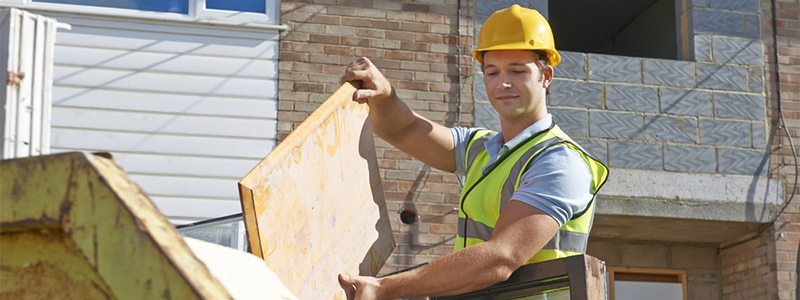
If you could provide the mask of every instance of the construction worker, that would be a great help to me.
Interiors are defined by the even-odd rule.
[[[414,113],[398,98],[389,82],[367,58],[359,58],[348,66],[341,81],[353,83],[358,88],[353,97],[355,101],[365,101],[369,104],[371,124],[376,134],[399,149],[435,168],[466,176],[459,209],[459,221],[454,252],[427,265],[393,275],[380,278],[341,274],[338,280],[350,299],[389,299],[424,296],[455,295],[484,288],[507,279],[514,270],[526,264],[584,253],[594,213],[594,196],[607,178],[608,168],[590,156],[555,125],[545,105],[545,99],[560,57],[555,48],[549,23],[536,11],[515,5],[494,13],[483,25],[474,57],[482,66],[487,94],[494,109],[498,112],[502,131],[498,133],[474,128],[448,128],[430,121]]]

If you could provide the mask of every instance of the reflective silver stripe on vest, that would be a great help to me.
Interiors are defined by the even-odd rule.
[[[470,238],[479,239],[483,241],[488,241],[491,237],[493,232],[493,228],[480,222],[469,219],[459,217],[458,228],[458,235],[464,233],[465,226],[467,230],[466,232],[467,236],[463,238]]]
[[[589,233],[582,233],[563,230],[559,230],[554,236],[542,249],[548,249],[566,251],[584,253],[587,248]]]
[[[559,230],[548,242],[542,249],[567,251],[584,253],[587,247],[589,234],[585,233],[574,232],[563,230]],[[464,227],[467,227],[467,236],[463,237],[477,239],[484,241],[488,241],[491,237],[493,232],[493,228],[480,222],[469,219],[459,218],[458,227],[458,233],[460,234],[464,232]]]
[[[498,133],[494,132],[490,132],[478,139],[473,142],[471,147],[468,149],[466,166],[466,170],[468,171],[480,153],[486,149],[484,143],[493,137]]]
[[[564,140],[556,136],[541,142],[533,146],[524,153],[516,162],[510,171],[509,175],[503,186],[501,192],[500,211],[501,213],[508,202],[509,202],[515,190],[517,179],[530,158],[538,151]]]

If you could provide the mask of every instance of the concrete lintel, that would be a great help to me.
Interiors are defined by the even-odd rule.
[[[782,204],[784,196],[782,182],[778,180],[765,178],[715,174],[692,174],[672,172],[624,169],[612,169],[608,181],[598,196],[597,214],[663,217],[687,219],[751,222],[771,222]]]

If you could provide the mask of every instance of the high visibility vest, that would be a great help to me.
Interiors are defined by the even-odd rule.
[[[458,231],[454,247],[454,251],[489,240],[500,214],[519,185],[521,176],[536,156],[548,147],[564,144],[571,150],[578,152],[587,164],[592,175],[591,190],[593,197],[586,209],[573,215],[541,250],[525,263],[527,264],[585,253],[589,234],[593,221],[596,194],[608,177],[608,168],[598,160],[592,157],[576,143],[569,138],[558,126],[553,125],[548,129],[538,133],[511,149],[490,166],[484,174],[482,169],[489,163],[490,158],[484,147],[484,142],[498,133],[480,129],[470,139],[467,150],[467,173],[460,200]]]

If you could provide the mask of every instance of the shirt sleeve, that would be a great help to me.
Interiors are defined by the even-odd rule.
[[[520,185],[510,199],[521,201],[537,208],[550,215],[562,226],[571,219],[573,215],[582,211],[587,208],[593,196],[591,192],[592,175],[587,164],[578,152],[569,149],[567,145],[557,145],[544,150],[532,161],[530,166],[520,179]]]
[[[450,129],[453,136],[455,148],[455,156],[457,167],[453,174],[464,176],[466,175],[466,156],[467,148],[469,144],[469,140],[472,135],[475,131],[480,130],[477,128],[455,127]]]

